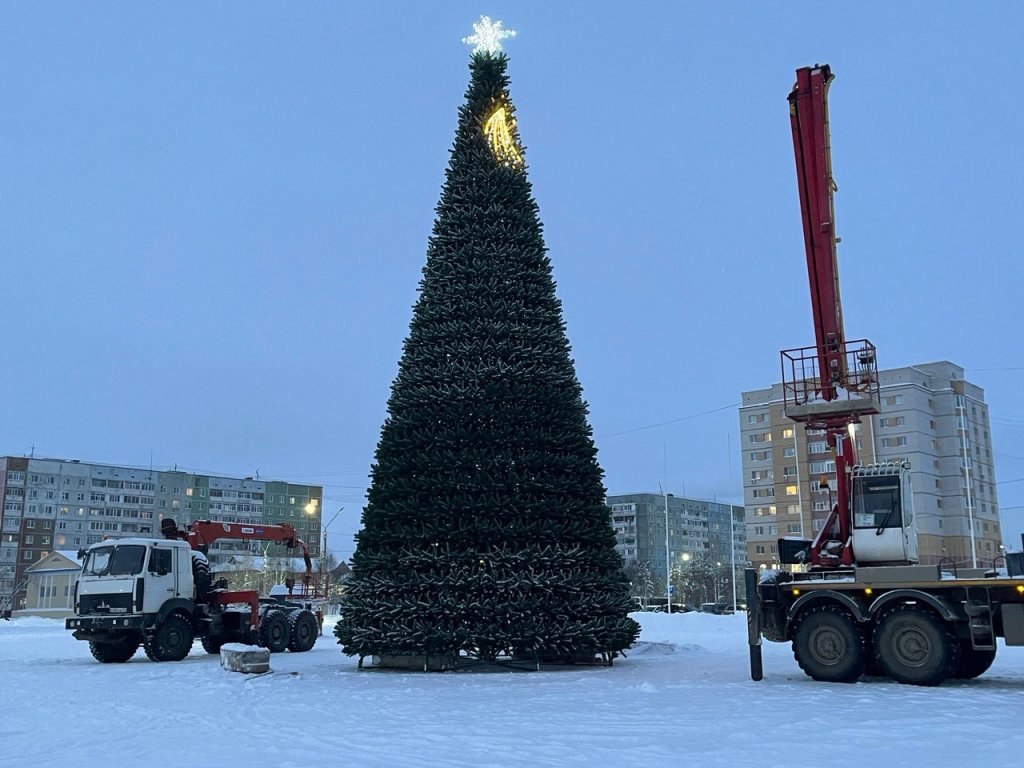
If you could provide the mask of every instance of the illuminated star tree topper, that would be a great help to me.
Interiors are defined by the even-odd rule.
[[[483,53],[494,54],[502,50],[501,39],[515,37],[516,31],[504,29],[502,20],[492,21],[487,15],[482,15],[479,22],[473,23],[473,35],[463,38],[462,42],[474,46],[473,54]]]

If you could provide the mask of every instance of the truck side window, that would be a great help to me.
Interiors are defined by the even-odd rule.
[[[163,549],[151,548],[150,560],[148,569],[150,573],[158,575],[164,575],[170,573],[172,568],[172,551],[169,549]]]

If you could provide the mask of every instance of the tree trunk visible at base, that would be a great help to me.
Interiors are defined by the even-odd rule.
[[[527,177],[508,89],[505,55],[477,52],[470,63],[471,79],[459,122],[411,324],[372,468],[372,481],[335,634],[345,653],[361,657],[469,657],[487,660],[507,656],[560,659],[617,654],[635,641],[640,628],[628,615],[631,606],[627,580],[615,543],[582,389],[576,377],[536,205]]]

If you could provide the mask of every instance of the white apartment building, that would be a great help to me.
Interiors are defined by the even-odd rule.
[[[975,555],[979,565],[990,564],[1001,554],[1001,532],[988,411],[982,388],[964,380],[964,369],[946,361],[879,371],[881,413],[863,419],[854,432],[858,459],[861,463],[904,460],[910,462],[920,561],[931,564],[948,558],[962,566],[971,564]],[[809,432],[783,415],[783,387],[777,383],[770,388],[744,392],[739,410],[748,558],[756,566],[777,567],[777,539],[784,536],[815,537],[832,507],[831,491],[819,489],[821,477],[831,478],[831,489],[835,488],[835,463],[823,432]]]

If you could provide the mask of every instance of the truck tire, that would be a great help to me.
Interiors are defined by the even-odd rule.
[[[194,639],[193,629],[189,622],[179,614],[171,614],[156,629],[152,634],[144,637],[143,646],[147,656],[153,661],[180,661],[188,655]]]
[[[284,612],[278,609],[267,610],[261,620],[259,628],[259,644],[273,653],[282,652],[288,647],[290,636],[290,628],[287,616]]]
[[[808,609],[802,616],[793,634],[793,652],[799,667],[811,678],[819,681],[848,683],[856,681],[864,672],[866,660],[864,636],[855,619],[846,611],[835,605],[822,605]]]
[[[90,641],[89,646],[92,656],[101,663],[123,663],[128,661],[134,656],[141,642],[138,638],[126,638],[116,642],[102,642]]]
[[[305,609],[293,611],[290,615],[290,639],[288,645],[288,649],[293,652],[305,652],[309,650],[315,645],[319,629],[319,625],[313,613]]]
[[[205,652],[212,655],[218,655],[220,651],[221,647],[224,643],[223,639],[219,637],[215,638],[210,636],[201,637],[201,644]]]
[[[995,659],[996,653],[995,649],[985,650],[971,648],[970,641],[961,642],[959,663],[953,677],[957,679],[974,679],[987,671]]]
[[[883,670],[893,679],[900,683],[927,686],[938,685],[954,674],[958,668],[960,656],[960,644],[950,627],[935,614],[910,603],[898,606],[882,615],[874,628],[873,645],[876,658]]]

